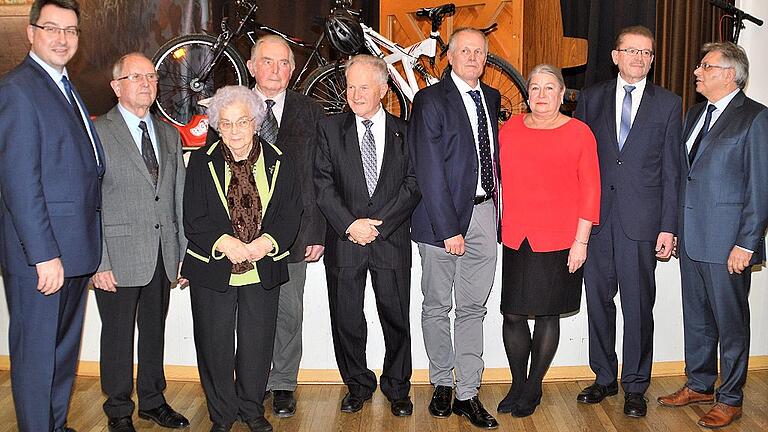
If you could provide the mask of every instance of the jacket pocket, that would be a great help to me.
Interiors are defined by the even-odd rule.
[[[75,209],[75,203],[72,201],[63,201],[59,202],[47,202],[46,204],[49,215],[54,216],[73,216],[76,214]]]

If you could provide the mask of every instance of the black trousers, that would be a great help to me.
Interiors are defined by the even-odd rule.
[[[154,276],[146,286],[130,287],[118,286],[115,293],[96,289],[95,295],[102,324],[100,350],[100,377],[102,390],[108,397],[103,406],[106,415],[111,418],[131,416],[135,406],[131,397],[133,389],[134,329],[138,326],[138,369],[136,386],[140,410],[154,409],[166,402],[163,395],[166,385],[163,367],[165,322],[169,305],[170,283],[166,275],[162,255],[159,251]]]
[[[201,381],[206,397],[211,422],[229,425],[239,419],[247,421],[264,415],[263,399],[270,371],[280,288],[265,290],[260,283],[241,287],[230,287],[224,293],[191,285],[191,299],[198,366]]]
[[[618,362],[615,349],[616,331],[616,307],[613,299],[619,291],[623,319],[622,366],[621,383],[625,392],[645,393],[650,383],[653,355],[653,333],[654,329],[653,310],[656,295],[655,276],[656,261],[655,242],[631,240],[623,231],[618,215],[618,211],[614,209],[599,232],[590,238],[584,276],[588,312],[590,368],[596,373],[596,382],[603,385],[609,385],[617,380]]]
[[[326,267],[332,333],[335,355],[341,375],[350,393],[363,397],[371,395],[376,390],[376,376],[366,365],[367,322],[364,313],[364,296],[367,273],[370,269],[378,313],[382,327],[385,344],[385,355],[381,380],[381,390],[390,401],[407,397],[410,390],[410,381],[412,370],[409,314],[410,292],[410,269],[383,269],[362,265],[357,267]]]

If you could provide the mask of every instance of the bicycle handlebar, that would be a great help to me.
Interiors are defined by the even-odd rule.
[[[719,8],[723,10],[727,13],[732,14],[738,19],[744,19],[748,21],[752,22],[758,26],[763,26],[763,21],[721,0],[709,0],[710,4]]]

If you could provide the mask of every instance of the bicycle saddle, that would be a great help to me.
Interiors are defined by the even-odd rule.
[[[446,16],[450,16],[454,14],[456,9],[454,4],[448,3],[432,8],[421,8],[416,11],[416,17],[427,17],[431,19],[431,20],[444,18],[442,17]]]

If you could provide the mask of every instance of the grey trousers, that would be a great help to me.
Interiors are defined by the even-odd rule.
[[[465,241],[465,255],[457,256],[446,253],[444,248],[422,243],[418,244],[422,265],[422,290],[424,298],[422,305],[422,331],[429,361],[430,379],[433,385],[454,386],[454,373],[457,400],[466,400],[475,396],[480,385],[484,365],[483,358],[483,321],[487,311],[485,306],[493,284],[496,267],[497,252],[495,210],[493,200],[475,206]],[[456,305],[452,342],[449,313],[453,306],[453,297]]]
[[[281,284],[274,343],[272,365],[267,386],[267,390],[280,390],[295,391],[297,384],[297,378],[302,351],[303,294],[306,276],[307,263],[302,261],[297,263],[288,263],[289,281],[282,285]]]

